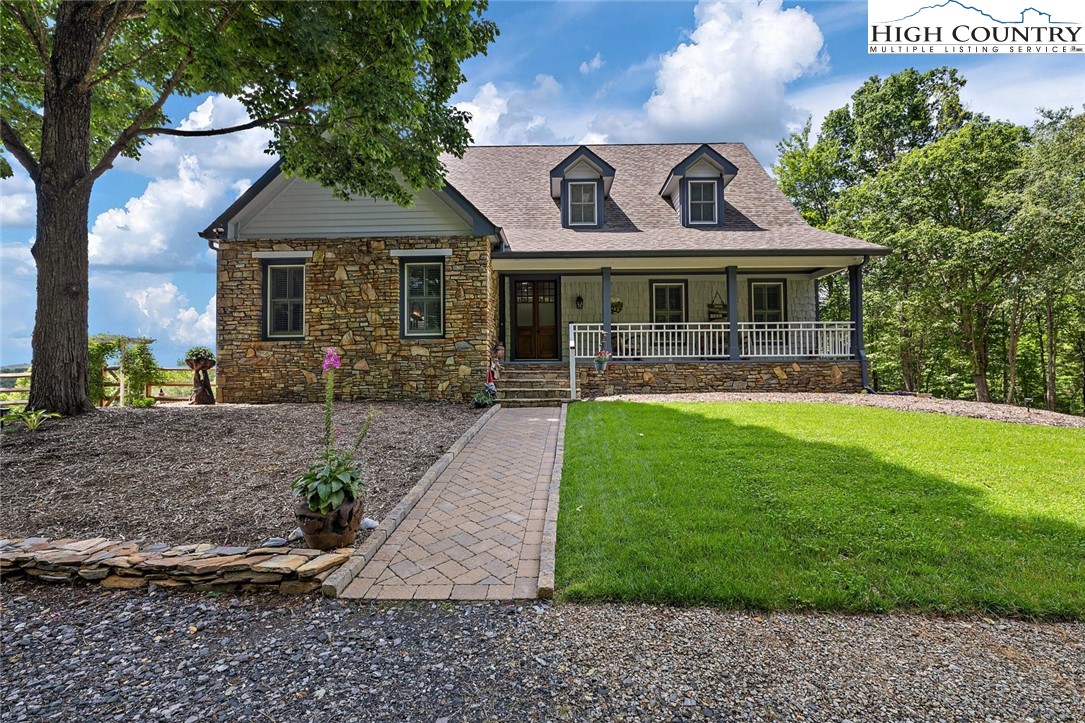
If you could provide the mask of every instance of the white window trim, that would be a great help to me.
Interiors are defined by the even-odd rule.
[[[265,311],[265,336],[269,339],[300,339],[305,337],[306,319],[305,306],[307,291],[307,277],[304,264],[268,264],[265,268],[265,284],[266,288]],[[272,330],[272,287],[271,276],[272,270],[280,268],[302,268],[302,323],[300,332],[276,332]],[[296,253],[293,258],[298,258]]]
[[[567,210],[569,222],[569,226],[594,226],[598,225],[598,200],[597,196],[599,191],[598,184],[594,181],[570,181],[568,185],[569,189],[567,204]],[[572,190],[574,186],[590,186],[593,191],[593,200],[592,207],[593,219],[589,222],[581,221],[576,223],[572,219]]]
[[[758,310],[755,307],[755,303],[756,295],[754,291],[755,287],[762,286],[775,286],[780,288],[780,298],[781,302],[780,315],[780,323],[787,321],[786,294],[786,281],[750,281],[750,294],[749,305],[751,322],[756,323],[778,323],[776,322],[762,322],[755,319]]]
[[[719,209],[718,189],[716,185],[719,182],[715,179],[689,179],[687,185],[687,215],[690,225],[714,225],[718,224]],[[706,183],[712,185],[712,199],[713,217],[711,221],[694,221],[692,218],[692,185],[696,183]]]
[[[445,323],[446,319],[445,308],[444,277],[444,261],[417,261],[415,262],[403,262],[403,287],[402,291],[403,319],[403,336],[408,337],[428,337],[433,338],[445,336]],[[440,288],[439,292],[440,302],[440,327],[439,331],[423,330],[411,331],[409,323],[409,313],[408,294],[409,288],[407,281],[411,266],[435,266],[440,267]]]

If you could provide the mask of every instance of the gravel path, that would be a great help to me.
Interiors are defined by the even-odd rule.
[[[911,615],[869,616],[774,614],[638,606],[358,605],[318,598],[297,599],[110,592],[9,583],[3,595],[0,720],[318,721],[736,720],[1014,720],[1072,721],[1085,719],[1085,624],[935,618]]]
[[[286,536],[294,527],[290,483],[318,459],[322,449],[323,406],[319,404],[276,404],[268,405],[162,405],[147,409],[111,408],[46,424],[36,433],[6,428],[0,438],[0,472],[5,484],[0,512],[0,530],[11,536],[142,538],[149,542],[258,545],[270,536]],[[481,413],[465,404],[416,401],[409,402],[335,403],[333,422],[349,445],[362,426],[370,405],[375,411],[371,431],[358,452],[366,485],[366,516],[381,520],[434,462],[475,422]]]
[[[598,397],[594,401],[671,402],[733,402],[746,401],[769,402],[814,402],[872,406],[922,412],[937,413],[1008,422],[1067,427],[1085,427],[1085,417],[1008,405],[957,400],[890,395],[822,393],[751,393],[712,392],[706,393],[658,394],[633,394]]]

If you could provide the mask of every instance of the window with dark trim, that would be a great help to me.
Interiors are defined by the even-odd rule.
[[[689,180],[688,185],[688,205],[689,223],[695,225],[713,225],[718,223],[716,180]]]
[[[402,327],[404,336],[417,337],[439,337],[444,335],[444,315],[443,260],[427,260],[425,261],[406,261],[402,263],[403,322]]]
[[[288,264],[267,264],[265,274],[266,301],[265,306],[266,317],[265,328],[267,337],[275,339],[294,338],[303,338],[304,334],[305,268],[304,264],[292,263]]]
[[[568,184],[569,197],[568,202],[569,225],[597,225],[597,202],[596,198],[597,184],[594,180],[589,182],[572,182]]]
[[[652,310],[652,323],[663,324],[682,323],[686,321],[686,286],[684,282],[677,281],[673,282],[651,282]]]
[[[773,281],[771,282],[750,282],[750,298],[751,320],[756,323],[763,323],[782,322],[786,320],[785,281]]]

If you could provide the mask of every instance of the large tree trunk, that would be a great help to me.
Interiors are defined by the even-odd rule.
[[[976,402],[990,402],[990,395],[987,377],[989,363],[986,330],[979,331],[973,319],[974,313],[978,316],[974,308],[965,308],[960,310],[962,338],[964,350],[971,363],[971,371],[975,390]]]
[[[94,61],[96,47],[102,32],[103,14],[92,2],[68,2],[58,5],[52,55],[46,71],[39,177],[36,190],[37,228],[32,253],[37,265],[37,308],[32,342],[33,372],[28,407],[70,415],[94,410],[88,394],[88,222],[90,193],[89,160],[91,114],[91,91],[85,82]]]

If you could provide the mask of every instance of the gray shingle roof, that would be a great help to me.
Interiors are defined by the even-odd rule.
[[[683,227],[679,213],[657,193],[671,170],[701,144],[591,145],[587,146],[616,169],[613,186],[605,204],[605,226],[600,229],[563,229],[559,202],[549,195],[549,171],[579,146],[477,146],[469,148],[462,159],[446,155],[447,181],[471,201],[490,221],[504,228],[509,251],[531,253],[736,252],[746,254],[758,252],[808,254],[887,254],[888,248],[813,228],[808,225],[745,146],[740,143],[712,143],[713,148],[740,169],[738,175],[725,189],[725,222],[722,229]]]

